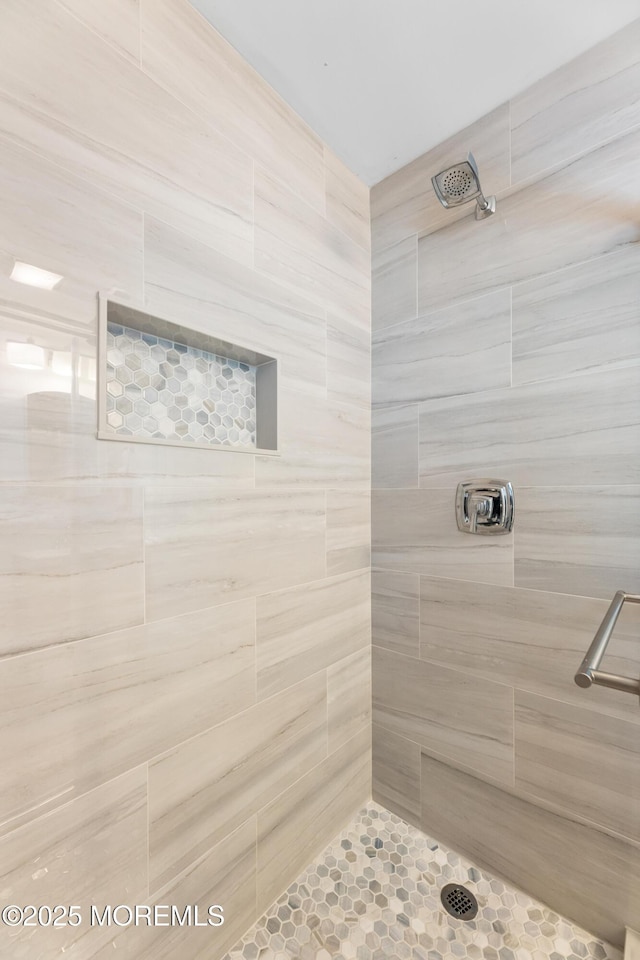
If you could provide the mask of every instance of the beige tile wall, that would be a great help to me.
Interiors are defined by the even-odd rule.
[[[185,0],[7,0],[0,39],[0,722],[3,767],[0,808],[4,900],[22,903],[223,903],[227,919],[221,929],[130,930],[45,929],[32,939],[0,927],[0,955],[53,960],[68,952],[80,960],[219,957],[370,795],[370,609],[369,605],[370,275],[369,192]],[[96,296],[97,292],[281,357],[280,458],[95,440]],[[65,276],[54,292],[37,291],[8,279],[15,257]],[[46,367],[29,371],[8,363],[6,342],[31,340],[46,350]]]
[[[602,689],[580,690],[572,678],[616,588],[640,593],[640,181],[639,20],[372,188],[373,305],[373,628],[374,794],[378,800],[600,935],[621,943],[624,925],[640,924],[639,712],[637,699]],[[490,475],[514,482],[517,516],[513,535],[493,540],[458,533],[453,510],[457,482]],[[436,201],[429,178],[470,151],[476,153],[485,190],[498,196],[497,214],[477,223],[471,206],[447,212]],[[640,673],[640,619],[638,607],[624,611],[604,667],[634,677]]]

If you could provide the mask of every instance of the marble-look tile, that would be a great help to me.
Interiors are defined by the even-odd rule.
[[[581,154],[635,126],[640,125],[640,101],[630,93],[640,87],[640,19],[636,19],[613,35],[541,79],[511,101],[512,178],[514,183],[537,174],[554,165]]]
[[[640,247],[633,246],[616,253],[528,281],[513,288],[513,384],[551,379],[594,370],[617,368],[640,363]]]
[[[346,316],[367,326],[370,316],[370,260],[368,252],[352,241],[319,213],[271,176],[256,167],[255,178],[254,212],[255,226],[255,266],[260,271],[319,303],[340,318]]]
[[[379,251],[413,234],[432,230],[461,218],[473,217],[471,205],[448,209],[443,208],[433,192],[431,177],[448,167],[465,159],[469,150],[473,152],[481,172],[483,186],[488,196],[503,190],[510,185],[509,103],[505,103],[454,135],[373,187],[371,193],[372,241],[373,251]]]
[[[371,560],[371,498],[368,490],[355,490],[333,489],[326,492],[326,534],[327,572],[329,576],[369,567]]]
[[[4,957],[46,960],[55,960],[66,954],[85,960],[94,957],[94,944],[102,942],[101,931],[90,925],[90,905],[95,904],[101,912],[105,905],[143,903],[147,888],[147,853],[146,769],[140,767],[75,800],[49,815],[40,818],[0,840],[3,899],[8,903],[22,905],[78,905],[83,922],[76,926],[0,927],[0,951]]]
[[[3,235],[0,241],[0,297],[8,299],[15,297],[25,305],[42,306],[49,312],[59,309],[64,315],[89,324],[95,324],[97,313],[97,290],[117,290],[121,298],[139,300],[142,294],[143,266],[143,215],[48,161],[4,138],[0,138],[0,202],[3,213]],[[16,259],[61,275],[63,279],[53,291],[43,292],[8,279]]]
[[[441,487],[474,476],[492,476],[509,480],[516,485],[549,486],[632,483],[640,481],[640,460],[636,454],[640,441],[640,380],[636,369],[628,368],[464,396],[427,401],[422,405],[420,413],[420,483],[422,487]]]
[[[3,632],[0,648],[1,655],[18,653],[57,643],[93,636],[141,623],[144,616],[142,497],[140,489],[75,486],[7,487],[3,488],[0,509],[0,608],[2,612]]]
[[[156,890],[282,792],[326,756],[327,744],[326,712],[327,708],[325,673],[321,672],[210,729],[151,762],[149,766],[149,848],[151,889]]]
[[[511,386],[511,294],[508,288],[488,295],[443,309],[382,331],[374,336],[372,360],[372,389],[376,403],[413,403],[433,398],[472,393]]]
[[[369,188],[359,180],[325,144],[324,151],[326,186],[326,215],[330,221],[366,250],[370,251],[370,219]]]
[[[411,656],[420,656],[420,579],[417,574],[401,573],[393,573],[386,571],[373,571],[371,579],[372,609],[372,640],[374,644]]]
[[[264,910],[346,823],[357,809],[366,801],[371,789],[371,737],[368,729],[353,738],[285,791],[258,813],[258,911]]]
[[[498,587],[485,584],[422,577],[421,582],[421,657],[490,679],[580,706],[588,706],[615,715],[640,720],[637,703],[631,698],[596,685],[586,691],[575,686],[574,675],[606,611],[609,601],[517,588]],[[623,609],[604,661],[604,669],[630,677],[637,673],[637,637],[640,630],[640,606],[627,604]]]
[[[421,749],[419,744],[399,736],[378,725],[374,725],[372,743],[373,769],[373,797],[375,801],[382,804],[397,815],[405,818],[414,823],[420,822],[420,799]]]
[[[374,406],[372,410],[372,487],[377,488],[406,488],[418,486],[419,414],[419,405],[388,404],[380,407]]]
[[[159,619],[325,577],[325,517],[324,496],[321,492],[239,491],[184,485],[150,488],[145,491],[146,613],[148,620]]]
[[[176,905],[181,915],[188,905],[197,906],[200,926],[162,925],[147,927],[143,924],[112,932],[111,941],[99,951],[91,956],[91,960],[168,960],[211,960],[218,957],[242,935],[255,918],[256,884],[256,818],[252,817],[205,854],[203,858],[189,868],[154,897],[151,903]],[[213,905],[223,906],[224,925],[219,926],[202,926],[208,918],[208,908]]]
[[[327,319],[327,369],[326,373],[327,393],[329,401],[353,403],[369,411],[371,403],[371,336],[369,327],[350,322],[347,317],[336,321],[330,315]]]
[[[331,754],[363,730],[371,731],[371,647],[369,643],[366,647],[330,665],[327,672],[328,749]]]
[[[324,210],[325,190],[323,145],[317,136],[230,44],[185,0],[153,0],[142,7],[142,63],[145,71],[234,144],[290,185],[292,189],[319,209]]]
[[[552,905],[553,909],[611,943],[623,943],[625,925],[636,926],[640,923],[640,847],[613,837],[512,795],[423,755],[422,762],[422,828],[443,843],[451,844],[465,856],[472,858],[478,866],[494,871],[534,897]]]
[[[478,224],[474,219],[460,222],[420,239],[418,249],[418,310],[424,312],[479,295],[611,252],[640,240],[640,228],[632,212],[640,200],[640,130],[613,141],[526,188],[499,199],[497,215]]]
[[[427,751],[497,781],[511,783],[513,778],[513,690],[509,687],[430,663],[374,646],[373,665],[373,721],[391,732],[420,744]]]
[[[376,254],[372,260],[372,325],[374,330],[383,330],[388,327],[415,317],[417,313],[417,237],[412,236]]]
[[[598,712],[516,690],[515,705],[515,759],[516,785],[518,789],[552,803],[616,833],[640,842],[640,729],[638,725],[618,718],[607,717]]]
[[[360,571],[261,596],[257,598],[256,618],[257,693],[260,700],[268,697],[329,666],[349,654],[357,652],[370,641],[370,591],[368,571]]]
[[[515,584],[522,587],[610,599],[617,590],[640,593],[640,485],[602,487],[520,488],[518,495],[519,522],[515,550]]]
[[[513,535],[491,538],[470,536],[457,530],[455,515],[455,482],[446,488],[423,490],[374,490],[372,494],[372,563],[374,568],[398,572],[413,573],[513,585]]]
[[[2,56],[0,60],[0,117],[3,129],[11,131],[11,138],[146,213],[174,224],[234,259],[252,262],[252,160],[178,100],[167,93],[144,72],[104,41],[53,0],[9,0],[3,6]]]
[[[248,600],[87,640],[54,646],[29,655],[0,660],[0,686],[4,692],[0,709],[0,739],[5,766],[0,793],[0,833],[41,815],[241,711],[255,702],[254,602]]]
[[[81,0],[57,0],[64,8],[83,22],[92,30],[113,46],[120,53],[128,57],[137,64],[140,62],[140,8],[141,0],[110,0],[109,5]]]

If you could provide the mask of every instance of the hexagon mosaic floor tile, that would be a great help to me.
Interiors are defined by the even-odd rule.
[[[256,448],[256,367],[110,322],[107,331],[107,424],[115,434],[133,438],[178,441],[190,443]]]
[[[571,924],[545,906],[476,867],[381,807],[371,806],[364,810],[311,867],[279,899],[223,960],[431,960],[622,960],[621,952]],[[440,890],[449,882],[469,889],[478,901],[478,913],[474,920],[463,920],[450,916],[441,905]]]

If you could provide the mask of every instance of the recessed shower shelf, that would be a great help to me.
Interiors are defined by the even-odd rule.
[[[99,366],[98,439],[104,439],[272,455],[277,454],[277,359],[199,331],[101,297],[99,315]]]

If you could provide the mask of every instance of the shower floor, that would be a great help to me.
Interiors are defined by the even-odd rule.
[[[593,960],[621,960],[621,951],[593,937],[533,899],[488,874],[380,806],[368,806],[272,906],[236,946],[226,956],[224,960],[412,960]],[[462,921],[450,916],[441,905],[439,891],[446,882],[462,883],[474,892],[480,906],[476,920]]]

